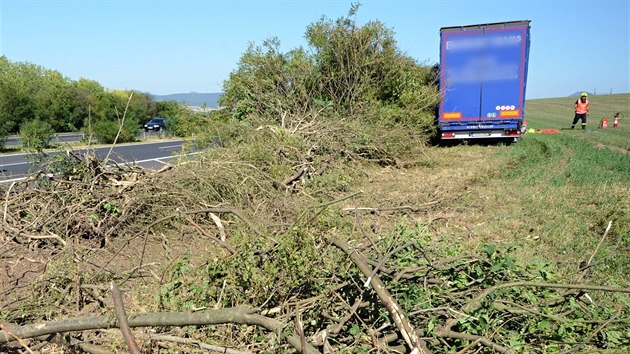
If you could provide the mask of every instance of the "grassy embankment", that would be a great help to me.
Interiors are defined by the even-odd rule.
[[[445,153],[443,159],[449,164],[456,161],[470,168],[457,167],[477,177],[465,190],[470,192],[467,204],[480,212],[464,211],[462,218],[472,218],[468,225],[474,224],[473,233],[480,235],[479,241],[493,239],[511,244],[526,261],[555,263],[561,275],[575,273],[581,261],[588,261],[609,221],[614,222],[611,231],[596,256],[601,261],[592,273],[599,281],[623,285],[629,283],[628,271],[630,238],[630,120],[622,120],[619,129],[612,129],[612,115],[620,111],[627,116],[629,111],[630,94],[591,97],[592,103],[591,115],[587,131],[569,129],[573,114],[573,98],[558,98],[527,101],[526,112],[529,128],[559,128],[558,134],[526,134],[519,143],[510,147],[460,146]],[[609,129],[596,129],[602,116],[610,117]],[[475,168],[474,164],[480,164],[483,168]]]
[[[599,144],[616,148],[630,149],[630,115],[630,94],[616,94],[612,95],[593,96],[589,98],[591,102],[590,113],[587,124],[590,135],[575,135],[580,139],[594,143],[596,147]],[[573,104],[576,98],[558,98],[529,100],[526,105],[526,115],[531,127],[538,129],[550,128],[565,129],[570,127],[573,116]],[[613,115],[618,112],[622,113],[627,117],[621,121],[618,129],[611,129],[613,124]],[[598,130],[602,117],[607,117],[609,129],[605,130]],[[580,127],[578,122],[576,129]]]
[[[630,153],[630,119],[622,120],[619,129],[612,129],[612,119],[608,129],[596,129],[597,117],[622,112],[627,115],[630,94],[592,97],[592,112],[587,131],[567,130],[572,120],[572,98],[545,99],[527,101],[526,108],[529,127],[537,129],[560,128],[557,134],[526,134],[519,143],[509,146],[492,146],[466,145],[428,150],[430,165],[412,173],[405,171],[404,182],[390,176],[378,180],[385,185],[393,184],[386,193],[391,195],[423,190],[428,194],[444,196],[453,200],[443,212],[448,212],[448,220],[437,234],[444,237],[455,236],[474,248],[485,242],[494,241],[508,243],[517,249],[524,259],[531,261],[537,258],[559,264],[559,272],[572,272],[584,258],[588,259],[609,221],[613,220],[613,228],[606,243],[601,247],[599,256],[608,260],[600,271],[603,280],[611,272],[617,275],[608,280],[627,284],[628,248],[630,244]]]

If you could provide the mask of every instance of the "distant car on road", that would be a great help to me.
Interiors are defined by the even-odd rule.
[[[144,130],[145,132],[152,131],[161,131],[166,129],[167,120],[163,118],[154,118],[147,122],[144,126]]]

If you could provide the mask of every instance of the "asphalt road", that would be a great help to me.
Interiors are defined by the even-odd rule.
[[[84,133],[56,133],[51,140],[50,145],[57,145],[61,144],[68,143],[80,142],[84,137]],[[7,137],[5,144],[6,147],[14,147],[21,146],[22,143],[18,135],[12,135]],[[143,140],[150,137],[160,136],[161,132],[147,131],[149,132],[139,131],[137,135],[137,139]]]
[[[184,155],[182,151],[183,144],[182,140],[115,145],[109,157],[114,161],[118,163],[127,163],[139,165],[145,168],[158,169],[178,158]],[[7,183],[16,180],[22,179],[28,174],[37,171],[38,167],[33,164],[36,158],[34,154],[10,154],[6,155],[0,155],[0,183]],[[111,147],[100,147],[92,149],[99,158],[103,159],[108,153]],[[79,154],[85,153],[86,149],[77,149],[72,152]],[[57,151],[48,154],[57,154],[63,152]],[[193,155],[194,153],[186,155]]]

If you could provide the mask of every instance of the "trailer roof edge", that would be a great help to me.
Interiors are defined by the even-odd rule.
[[[440,32],[441,31],[468,30],[488,28],[506,27],[513,26],[525,25],[529,26],[531,20],[521,20],[517,21],[499,22],[495,23],[477,24],[473,25],[455,26],[444,27],[440,28]]]

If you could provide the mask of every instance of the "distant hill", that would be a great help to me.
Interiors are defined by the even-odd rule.
[[[195,106],[200,107],[205,105],[210,108],[218,108],[218,100],[222,93],[201,93],[192,92],[188,93],[180,93],[164,95],[151,95],[155,101],[175,101],[183,103],[189,106]]]
[[[587,91],[577,91],[568,96],[571,97],[578,97],[580,96],[582,92],[586,92],[587,94],[587,95],[591,96],[596,95],[592,93]]]

